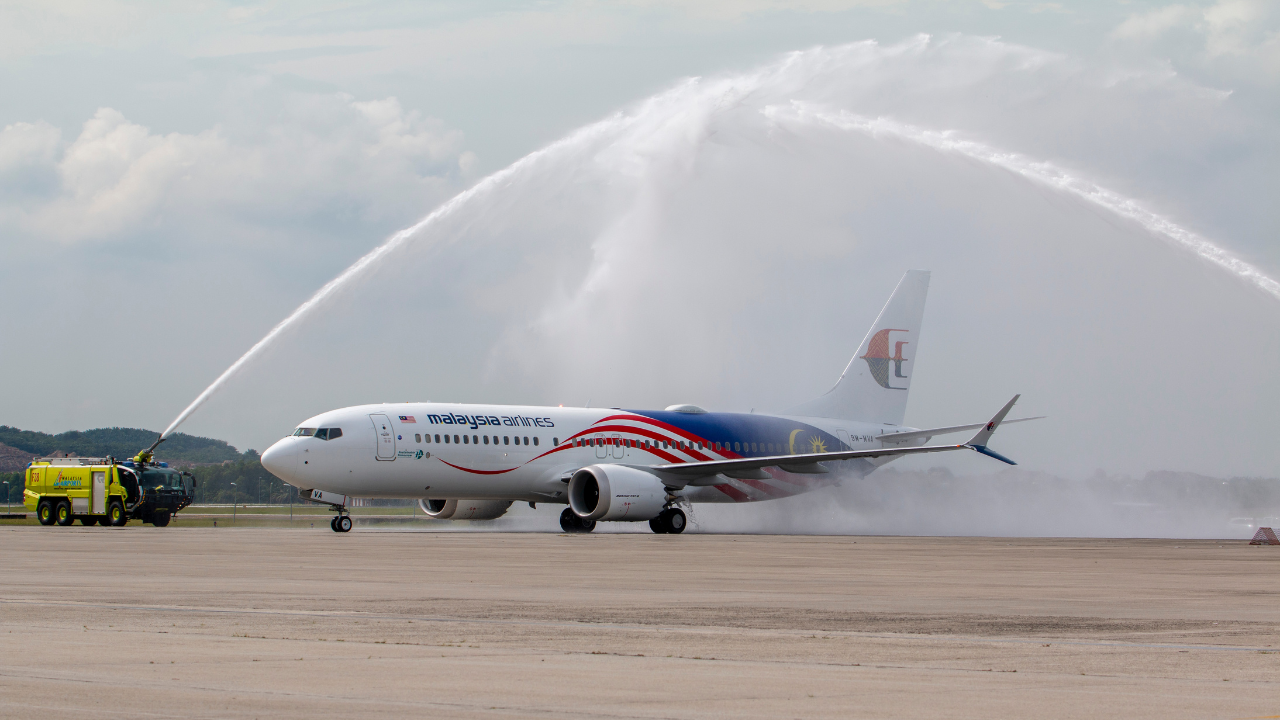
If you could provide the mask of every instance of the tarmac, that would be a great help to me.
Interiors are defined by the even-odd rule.
[[[765,718],[1249,718],[1280,717],[1280,547],[1250,547],[1243,541],[488,533],[378,530],[170,528],[0,526],[0,715],[6,718],[95,717]]]

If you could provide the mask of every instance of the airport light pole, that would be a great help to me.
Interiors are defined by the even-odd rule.
[[[5,487],[6,501],[7,505],[6,510],[6,514],[11,514],[11,502],[10,489],[9,487],[10,481],[6,480],[2,482]]]
[[[236,509],[237,499],[236,490],[232,489],[233,497],[233,525],[235,524],[236,516]],[[236,488],[236,483],[231,481],[230,485],[232,488]]]

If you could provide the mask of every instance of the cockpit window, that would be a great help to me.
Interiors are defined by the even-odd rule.
[[[302,436],[307,437],[315,435],[316,431],[316,428],[303,428],[299,427],[301,428],[297,428],[293,434],[295,436]]]
[[[336,439],[342,436],[342,430],[339,428],[328,428],[328,439],[331,440]]]
[[[342,436],[342,430],[339,428],[321,428],[314,431],[314,437],[321,440],[331,440],[336,439]],[[308,429],[300,429],[295,434],[300,434],[307,435],[311,432],[301,432]]]

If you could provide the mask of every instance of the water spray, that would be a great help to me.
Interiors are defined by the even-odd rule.
[[[959,154],[1011,172],[1026,179],[1072,195],[1140,225],[1280,300],[1280,283],[1205,238],[1123,196],[1073,174],[1053,164],[957,137],[953,132],[924,129],[885,117],[872,118],[805,102],[791,96],[803,91],[809,82],[822,74],[859,69],[856,52],[875,51],[875,44],[861,43],[788,54],[775,64],[755,72],[709,81],[690,79],[633,107],[580,129],[562,139],[528,155],[450,199],[418,223],[395,234],[351,265],[289,314],[221,374],[179,414],[145,453],[149,454],[228,381],[285,332],[352,281],[370,271],[397,250],[477,199],[505,188],[553,158],[561,158],[600,144],[620,162],[610,171],[619,174],[643,173],[664,150],[686,152],[689,144],[706,143],[711,119],[723,117],[771,89],[779,102],[762,102],[759,112],[773,122],[858,132],[872,137],[904,140],[945,153]],[[591,155],[584,162],[599,162],[599,156]],[[889,54],[903,52],[901,47],[888,49]]]
[[[1011,172],[1029,180],[1069,194],[1138,224],[1150,232],[1172,241],[1207,261],[1246,281],[1280,301],[1280,284],[1257,268],[1203,237],[1144,207],[1139,202],[1079,177],[1049,162],[1034,160],[1017,153],[1003,151],[976,141],[960,139],[955,132],[930,130],[898,122],[890,118],[872,118],[840,110],[833,110],[794,100],[789,106],[767,106],[762,111],[766,117],[779,122],[788,121],[861,133],[874,138],[892,137],[943,152],[958,154]]]

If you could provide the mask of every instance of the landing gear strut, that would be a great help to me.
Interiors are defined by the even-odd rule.
[[[592,520],[585,520],[580,517],[569,508],[565,508],[560,517],[560,524],[564,532],[569,533],[588,533],[592,531],[596,525],[596,521]]]
[[[664,510],[656,517],[648,521],[653,532],[657,534],[677,534],[682,533],[687,525],[687,519],[683,511],[678,508],[669,508]]]

